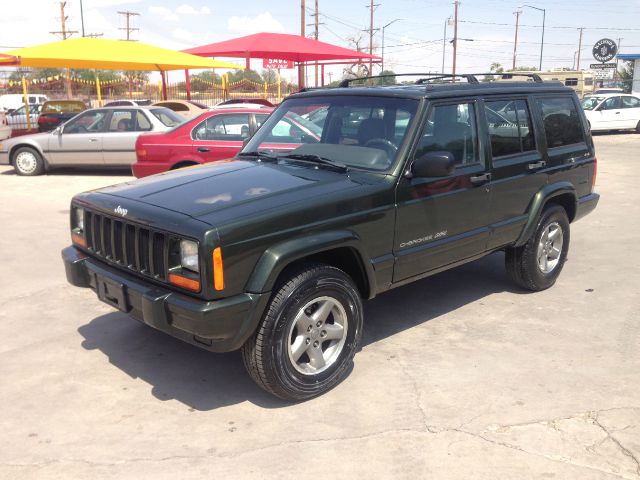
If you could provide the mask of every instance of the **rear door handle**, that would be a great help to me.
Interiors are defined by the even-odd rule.
[[[485,174],[470,177],[470,182],[475,186],[482,185],[490,181],[491,179],[491,173],[483,173]]]
[[[539,162],[530,163],[527,165],[527,169],[530,171],[534,171],[545,167],[546,165],[546,161],[537,161]]]
[[[96,142],[99,140],[96,138],[90,138],[89,141],[92,142]]]
[[[205,153],[211,151],[208,148],[204,147],[198,147],[197,150],[199,152]]]

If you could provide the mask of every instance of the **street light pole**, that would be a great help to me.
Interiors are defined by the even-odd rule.
[[[542,71],[542,65],[543,51],[544,43],[545,27],[546,15],[546,11],[545,9],[529,5],[524,5],[521,7],[526,7],[534,9],[540,11],[542,11],[543,15],[542,30],[542,35],[540,51],[539,70],[540,71]]]
[[[381,67],[381,73],[384,72],[384,56],[385,36],[385,29],[392,24],[398,21],[404,20],[401,18],[397,18],[388,23],[382,27],[382,53],[381,58],[382,56]]]

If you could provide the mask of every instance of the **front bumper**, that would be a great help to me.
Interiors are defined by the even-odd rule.
[[[193,298],[146,282],[85,255],[74,247],[70,246],[61,251],[68,282],[75,286],[90,288],[95,291],[99,299],[150,326],[189,343],[214,352],[225,352],[239,349],[255,330],[269,299],[269,294],[253,294],[245,293],[214,301],[209,301]]]
[[[577,202],[576,213],[573,221],[576,221],[590,213],[595,209],[597,205],[600,198],[600,195],[594,192],[590,194],[579,198]]]

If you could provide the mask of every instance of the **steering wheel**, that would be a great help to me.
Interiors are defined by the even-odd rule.
[[[396,154],[399,147],[389,140],[382,138],[372,138],[364,143],[364,147],[376,148],[386,150],[390,157]]]

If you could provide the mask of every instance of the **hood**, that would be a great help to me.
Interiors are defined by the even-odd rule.
[[[48,146],[48,140],[51,136],[53,132],[45,132],[41,133],[38,133],[19,136],[8,139],[2,142],[5,150],[16,144],[21,143],[34,143],[44,148]],[[37,127],[37,124],[34,126]]]
[[[271,209],[307,199],[311,197],[329,195],[337,191],[362,185],[345,173],[292,164],[274,164],[249,161],[223,161],[205,165],[191,167],[161,174],[101,189],[100,193],[137,201],[175,211],[208,222],[218,223],[241,216]]]

